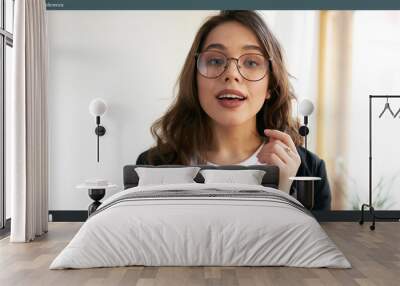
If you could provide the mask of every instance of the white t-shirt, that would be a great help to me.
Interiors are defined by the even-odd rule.
[[[262,148],[264,144],[264,141],[253,154],[249,157],[243,161],[235,164],[233,165],[242,165],[246,166],[251,165],[259,165],[264,164],[259,162],[257,157],[256,157],[258,153],[259,153]],[[206,162],[206,165],[210,165],[217,166],[217,164],[210,162]]]

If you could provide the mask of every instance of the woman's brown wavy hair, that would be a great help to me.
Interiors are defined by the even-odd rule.
[[[204,164],[207,147],[211,145],[213,138],[213,133],[208,116],[202,108],[199,102],[196,75],[196,53],[201,51],[206,38],[212,29],[223,23],[230,21],[236,21],[253,31],[259,40],[266,55],[271,58],[268,89],[270,93],[270,98],[266,100],[263,106],[256,116],[256,128],[260,136],[264,137],[264,129],[268,128],[283,131],[290,135],[296,146],[302,144],[302,138],[298,132],[299,123],[291,117],[291,100],[295,99],[289,80],[289,75],[285,67],[280,44],[260,16],[255,11],[222,11],[217,15],[209,17],[200,28],[196,35],[177,82],[178,93],[168,111],[151,126],[151,132],[156,141],[156,146],[149,150],[147,159],[150,164],[178,164],[189,165],[193,159],[197,164]]]

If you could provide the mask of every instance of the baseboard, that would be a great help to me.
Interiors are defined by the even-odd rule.
[[[54,222],[85,222],[88,216],[88,211],[86,210],[50,210],[49,213],[49,220],[53,221]]]
[[[311,211],[317,220],[321,222],[332,222],[359,221],[361,217],[361,211],[347,210],[342,211]],[[48,214],[52,216],[52,221],[57,222],[83,222],[87,220],[88,215],[86,210],[50,210]],[[375,215],[380,218],[384,218],[384,221],[399,221],[400,217],[400,211],[395,210],[391,211],[375,211]],[[364,216],[364,221],[372,221],[372,217],[369,212],[365,211]],[[376,221],[380,221],[382,220],[377,218]]]
[[[361,211],[357,210],[343,210],[339,211],[312,211],[313,214],[319,222],[340,221],[344,222],[347,221],[360,221],[361,215]],[[396,210],[379,210],[375,211],[375,216],[377,216],[376,221],[399,221],[400,217],[400,211]],[[369,211],[364,211],[364,221],[372,221],[372,216]]]

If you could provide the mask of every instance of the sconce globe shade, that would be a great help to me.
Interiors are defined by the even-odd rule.
[[[299,107],[299,111],[301,115],[306,116],[307,116],[311,115],[314,109],[314,106],[312,102],[308,99],[303,99],[300,103]]]
[[[93,99],[90,103],[89,108],[90,113],[94,116],[101,116],[105,113],[107,109],[107,105],[105,101],[99,98],[95,98],[97,99]]]

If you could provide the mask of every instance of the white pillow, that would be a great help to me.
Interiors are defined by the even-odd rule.
[[[257,185],[261,185],[263,177],[266,172],[262,170],[231,170],[209,169],[201,170],[200,172],[204,178],[206,183],[231,183],[244,184]]]
[[[137,173],[139,178],[138,186],[153,185],[176,184],[191,183],[195,183],[194,179],[201,168],[195,167],[161,168],[154,168],[138,167],[134,169]]]

